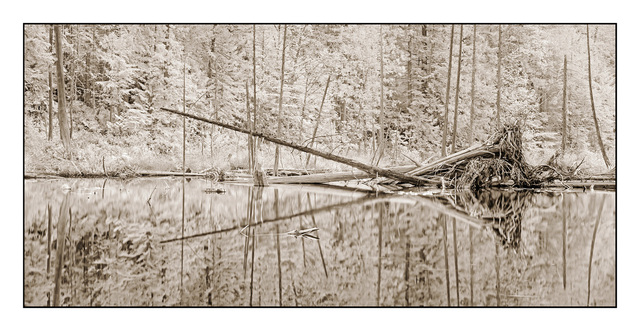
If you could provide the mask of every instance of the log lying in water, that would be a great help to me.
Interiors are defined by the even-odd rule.
[[[346,172],[327,173],[296,176],[280,177],[270,177],[268,182],[275,184],[304,184],[308,183],[321,184],[333,182],[346,181],[372,178],[371,174],[363,171],[348,171]],[[415,166],[410,165],[408,166],[403,166],[390,168],[390,170],[402,173],[415,168]]]
[[[616,188],[616,180],[604,180],[582,181],[577,181],[569,180],[567,181],[549,183],[541,185],[542,188],[565,188],[569,187],[573,188],[594,189],[604,189],[604,190]]]
[[[416,176],[409,175],[386,169],[374,166],[367,165],[361,162],[343,157],[320,151],[307,147],[288,142],[281,139],[260,133],[252,132],[249,130],[241,128],[225,123],[190,114],[167,108],[161,108],[159,109],[186,117],[215,125],[238,132],[255,136],[279,145],[285,146],[333,161],[348,165],[368,173],[373,176],[385,177],[419,186],[429,183],[430,180]]]

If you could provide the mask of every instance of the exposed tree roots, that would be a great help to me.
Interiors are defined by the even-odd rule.
[[[421,175],[429,178],[442,177],[444,184],[449,187],[479,189],[496,186],[536,187],[545,182],[551,182],[556,179],[560,179],[564,176],[557,170],[549,165],[531,166],[524,159],[522,144],[522,134],[518,125],[504,125],[501,130],[492,136],[485,144],[462,151],[443,159],[445,162],[439,161],[433,162],[434,166],[421,171]]]

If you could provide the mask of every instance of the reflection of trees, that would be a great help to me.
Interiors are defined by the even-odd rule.
[[[460,193],[448,200],[384,196],[346,199],[283,189],[279,191],[279,210],[276,216],[272,190],[268,188],[251,199],[247,188],[231,190],[224,196],[188,194],[198,186],[187,186],[185,218],[185,236],[211,233],[184,241],[184,305],[278,305],[280,290],[283,306],[344,305],[376,305],[379,297],[380,305],[447,305],[447,272],[451,291],[459,295],[460,305],[496,305],[499,296],[500,305],[584,305],[587,299],[590,251],[600,199],[590,200],[588,195],[565,194],[565,204],[560,203],[558,196],[510,192]],[[61,278],[61,305],[174,305],[180,302],[180,242],[158,243],[158,239],[181,237],[181,195],[178,182],[166,189],[159,185],[153,195],[150,209],[146,202],[156,183],[136,188],[139,192],[126,196],[107,191],[103,200],[99,191],[95,199],[84,205],[79,198],[74,201],[72,222],[65,229],[71,236],[65,247]],[[25,216],[25,304],[46,305],[48,291],[53,301],[55,256],[51,257],[51,278],[46,280],[47,202],[53,207],[51,255],[56,253],[56,223],[63,197],[59,192],[55,199],[38,198],[39,205],[27,195],[26,202],[41,210],[40,215]],[[610,304],[615,282],[613,198],[606,198],[592,258],[590,304]],[[286,236],[279,237],[281,268],[278,272],[278,238],[271,234],[318,226],[321,242]],[[253,211],[246,280],[243,276],[243,247],[245,239],[237,233],[247,222],[247,204],[252,205]],[[445,222],[437,222],[444,209],[454,210]],[[523,250],[528,254],[514,254],[512,247]],[[566,213],[566,225],[562,220],[562,205]],[[463,222],[457,215],[466,216],[470,222]],[[454,272],[456,255],[460,270]],[[563,240],[566,240],[566,251],[563,255]],[[484,221],[473,223],[472,218]]]

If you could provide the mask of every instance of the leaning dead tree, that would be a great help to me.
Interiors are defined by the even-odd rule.
[[[383,187],[402,187],[407,184],[415,186],[438,186],[450,188],[469,188],[473,190],[496,186],[541,187],[560,179],[562,187],[567,187],[566,181],[570,181],[573,186],[584,187],[593,183],[576,182],[576,177],[571,175],[576,173],[577,168],[567,170],[557,169],[550,165],[531,166],[525,161],[522,144],[522,134],[519,127],[513,124],[505,125],[484,143],[467,148],[422,166],[404,166],[387,169],[365,164],[361,162],[293,143],[265,134],[234,126],[229,124],[166,108],[159,109],[215,125],[238,132],[255,136],[276,144],[288,147],[353,167],[361,171],[344,172],[329,174],[316,174],[273,179],[272,183],[323,183],[384,177],[375,181]]]
[[[367,165],[361,162],[311,148],[293,143],[258,132],[253,132],[254,137],[262,138],[267,141],[283,146],[288,147],[317,156],[333,161],[348,165],[368,173],[373,176],[385,177],[419,186],[427,184],[431,181],[420,177],[398,172],[374,166]],[[190,114],[167,108],[159,108],[162,110],[204,122],[212,124],[241,133],[248,134],[253,134],[250,130],[245,129],[221,122]]]

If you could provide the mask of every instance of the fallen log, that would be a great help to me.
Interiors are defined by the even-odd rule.
[[[369,173],[362,171],[349,171],[345,172],[329,173],[282,177],[270,177],[268,182],[275,184],[304,184],[308,183],[321,184],[333,182],[346,181],[364,179],[368,179],[372,177]],[[415,166],[408,165],[410,166],[403,166],[390,168],[389,170],[396,171],[402,173],[415,168]]]
[[[375,177],[379,176],[413,184],[419,186],[434,182],[433,180],[422,178],[417,176],[404,174],[388,169],[367,165],[361,162],[325,152],[320,151],[304,146],[299,145],[261,133],[255,132],[218,121],[209,119],[199,116],[182,112],[175,110],[162,107],[159,109],[169,112],[196,120],[222,127],[227,129],[261,138],[270,142],[295,149],[304,152],[324,158],[335,162],[342,163],[366,172]]]
[[[185,173],[181,172],[163,171],[141,170],[140,171],[136,171],[136,175],[143,177],[157,177],[174,176],[178,176],[183,177],[181,176],[190,177],[206,177],[207,175],[208,174],[200,173],[193,173],[189,172]]]
[[[597,180],[593,181],[573,181],[568,181],[556,182],[550,183],[546,183],[539,186],[542,188],[565,188],[569,187],[573,188],[592,189],[616,189],[616,181],[607,180],[601,181]]]

